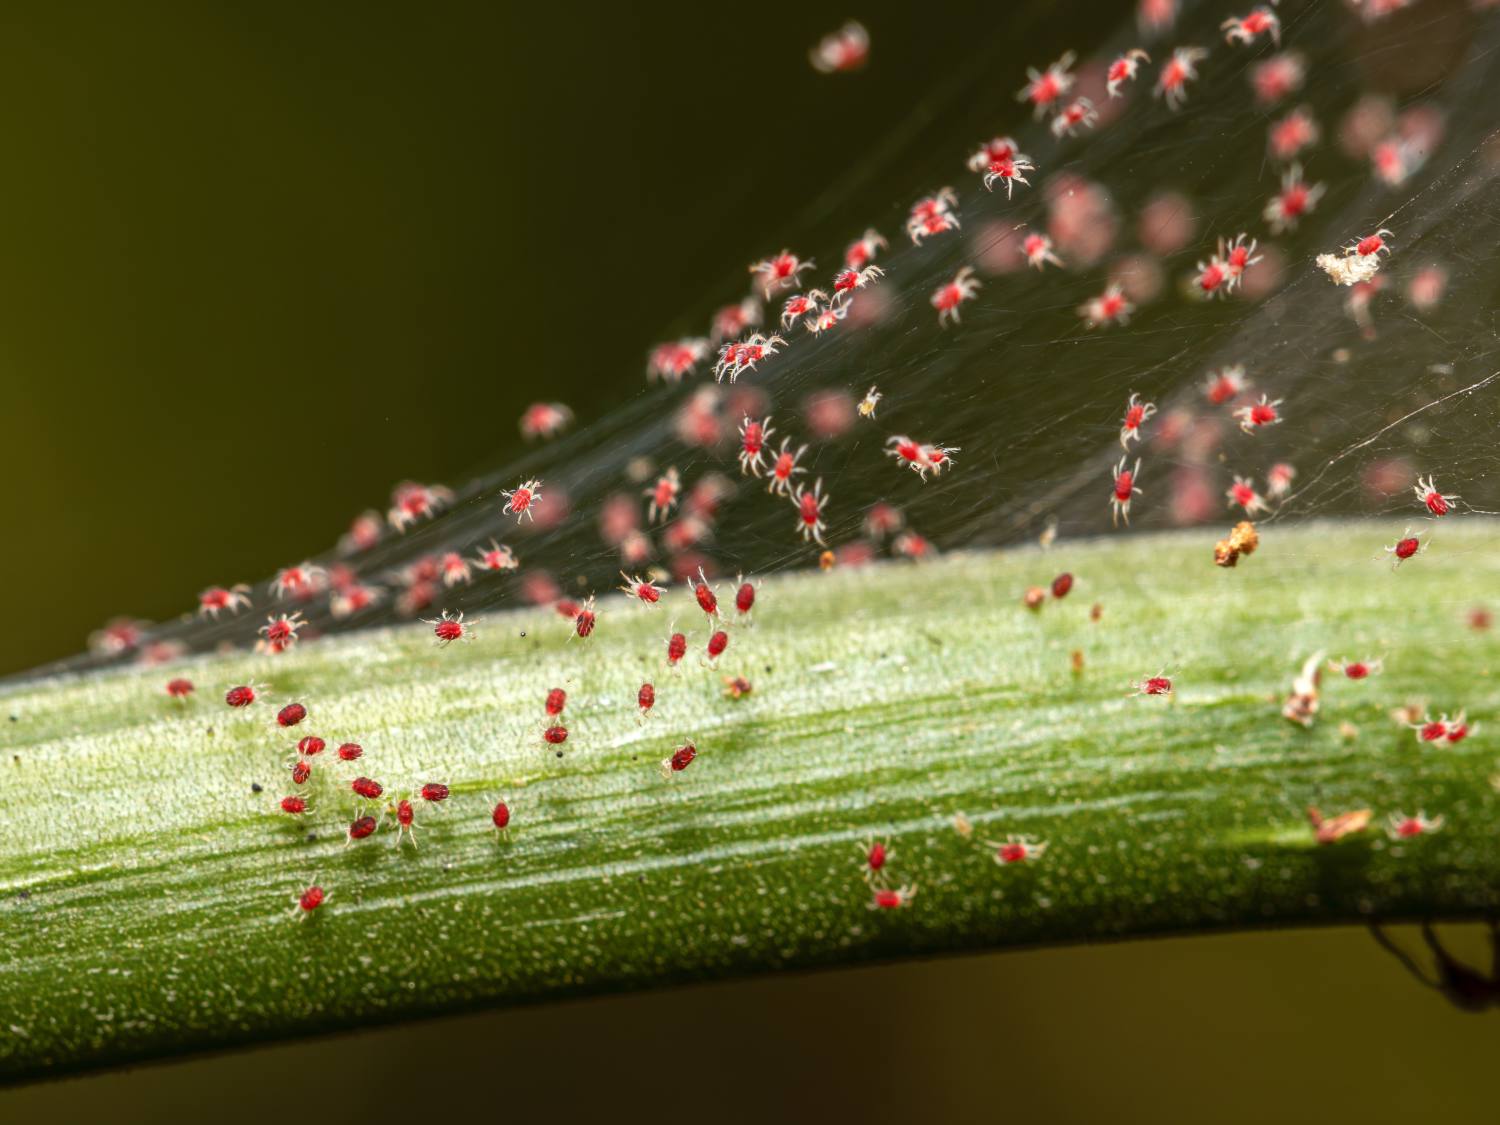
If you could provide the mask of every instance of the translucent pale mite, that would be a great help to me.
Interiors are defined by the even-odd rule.
[[[1372,660],[1340,661],[1330,661],[1329,668],[1351,680],[1360,681],[1377,674],[1382,670],[1383,662],[1377,658]]]
[[[1040,609],[1045,602],[1047,591],[1038,586],[1030,586],[1023,592],[1023,604],[1030,610],[1035,611]]]
[[[1072,88],[1075,80],[1070,71],[1076,59],[1075,52],[1068,51],[1043,71],[1027,68],[1027,83],[1016,95],[1017,101],[1028,102],[1033,106],[1034,117],[1038,120]]]
[[[721,629],[712,633],[706,645],[706,653],[710,661],[716,660],[727,648],[729,641],[728,633]]]
[[[1267,474],[1267,494],[1274,499],[1279,499],[1287,495],[1296,476],[1296,469],[1290,463],[1279,462],[1272,465]]]
[[[1066,106],[1053,119],[1050,127],[1054,137],[1073,136],[1079,128],[1092,128],[1097,121],[1099,116],[1090,99],[1081,95]]]
[[[1248,516],[1259,512],[1268,510],[1269,506],[1265,500],[1256,490],[1251,479],[1236,475],[1233,484],[1226,491],[1226,496],[1229,506],[1240,506]]]
[[[657,480],[653,485],[644,491],[644,495],[649,499],[648,517],[652,523],[664,519],[676,507],[681,491],[681,483],[678,471],[675,467],[670,467]]]
[[[530,405],[520,418],[519,427],[522,436],[528,440],[551,439],[572,423],[574,415],[571,409],[562,403],[548,403],[538,402]]]
[[[547,693],[544,703],[545,712],[550,717],[555,718],[563,713],[566,705],[567,697],[566,691],[561,688],[553,688]]]
[[[1126,51],[1112,62],[1106,72],[1106,88],[1109,98],[1122,97],[1121,88],[1125,83],[1133,81],[1136,77],[1140,64],[1150,61],[1150,57],[1143,49],[1135,48]]]
[[[347,830],[346,846],[355,841],[367,838],[375,832],[378,826],[378,819],[372,815],[363,815],[351,822]]]
[[[725,693],[729,698],[738,700],[750,694],[753,689],[751,683],[743,677],[732,677],[726,676],[722,678],[725,686]]]
[[[1423,810],[1411,816],[1401,812],[1392,813],[1387,820],[1387,833],[1392,840],[1405,840],[1439,831],[1444,823],[1444,817],[1440,815],[1429,819]]]
[[[822,515],[829,498],[822,493],[822,482],[820,477],[811,490],[805,489],[799,485],[792,496],[793,503],[797,510],[797,530],[804,540],[815,541],[820,545],[826,545],[823,536],[826,526]]]
[[[670,779],[674,773],[679,773],[686,770],[697,757],[698,752],[693,743],[688,742],[678,748],[667,758],[662,761],[659,767],[663,777]]]
[[[764,297],[768,299],[778,292],[797,287],[800,271],[814,267],[812,260],[803,260],[786,249],[778,254],[753,264],[749,268],[760,286]]]
[[[348,762],[360,759],[363,755],[363,748],[359,743],[347,742],[338,747],[336,753],[340,760]]]
[[[1154,403],[1140,401],[1139,395],[1133,392],[1129,398],[1121,426],[1120,437],[1122,448],[1128,451],[1130,442],[1139,440],[1142,425],[1156,414],[1157,409]]]
[[[324,889],[317,885],[310,885],[296,897],[292,913],[299,921],[307,917],[319,908],[327,900],[328,896]]]
[[[1325,189],[1322,183],[1309,186],[1304,180],[1300,164],[1293,163],[1283,174],[1280,191],[1266,205],[1262,215],[1274,235],[1279,235],[1296,228],[1299,220],[1314,210]]]
[[[992,857],[995,863],[1003,866],[1026,862],[1040,857],[1047,850],[1047,842],[1037,841],[1028,836],[1008,835],[1004,842],[989,841],[983,842],[994,850]]]
[[[424,619],[424,623],[432,625],[435,642],[438,647],[446,647],[456,641],[469,641],[474,638],[473,627],[463,621],[463,611],[453,612],[445,610],[439,619]]]
[[[836,31],[825,36],[809,52],[809,59],[814,69],[823,74],[841,73],[856,70],[863,66],[868,58],[870,47],[868,32],[858,21],[848,20]]]
[[[862,269],[874,260],[879,251],[888,248],[888,242],[877,231],[871,228],[846,248],[844,260],[847,267],[854,270]]]
[[[534,518],[533,507],[540,499],[541,480],[531,479],[522,483],[512,490],[502,490],[500,495],[506,499],[505,511],[509,514],[516,515],[518,524],[524,518]]]
[[[1140,472],[1141,461],[1138,457],[1133,468],[1127,468],[1127,456],[1122,456],[1112,473],[1112,493],[1110,502],[1112,511],[1112,524],[1116,526],[1122,518],[1128,526],[1129,520],[1129,513],[1133,497],[1143,491],[1135,484]]]
[[[1456,495],[1444,495],[1436,487],[1432,476],[1418,479],[1414,492],[1418,499],[1434,517],[1442,517],[1450,512],[1452,504],[1461,498]]]
[[[216,619],[220,610],[235,613],[250,606],[249,586],[241,583],[229,588],[211,587],[200,592],[198,614]]]
[[[1356,834],[1366,829],[1373,815],[1370,809],[1351,810],[1331,816],[1324,816],[1318,808],[1309,805],[1307,813],[1317,844],[1325,846],[1330,845],[1347,836]]]
[[[882,395],[877,389],[875,385],[872,385],[856,407],[860,417],[871,419],[876,418],[876,410]]]
[[[293,727],[305,719],[307,715],[306,707],[300,703],[294,702],[286,705],[279,710],[276,717],[277,723],[283,727]]]
[[[870,909],[879,910],[899,909],[909,906],[917,892],[917,887],[913,885],[906,885],[896,888],[873,888],[872,898],[868,905]]]
[[[974,276],[974,269],[964,265],[951,280],[935,290],[930,299],[932,305],[938,312],[938,321],[941,326],[950,323],[959,324],[959,307],[962,302],[973,299],[977,294],[980,284]]]
[[[298,753],[304,757],[312,757],[322,753],[326,746],[325,740],[315,735],[307,735],[299,740],[296,747]]]
[[[1421,539],[1421,534],[1411,535],[1411,529],[1407,528],[1403,534],[1395,543],[1384,548],[1385,552],[1391,555],[1393,569],[1397,567],[1403,562],[1417,555],[1424,545]]]
[[[1123,290],[1118,283],[1110,283],[1100,295],[1092,298],[1077,309],[1078,315],[1085,320],[1089,328],[1099,328],[1117,324],[1121,325],[1128,324],[1130,315],[1134,312],[1134,305],[1125,298]]]
[[[807,449],[806,444],[794,451],[789,448],[789,439],[784,436],[780,448],[773,462],[768,477],[768,492],[781,495],[789,494],[796,476],[806,471],[797,464]]]
[[[655,703],[655,690],[653,684],[646,682],[641,685],[637,694],[637,706],[642,716],[649,714]]]
[[[1221,23],[1221,30],[1225,32],[1225,41],[1230,44],[1239,43],[1246,45],[1252,45],[1260,35],[1268,35],[1275,46],[1280,47],[1280,23],[1276,14],[1266,7],[1257,7],[1243,17],[1232,17]]]
[[[185,678],[178,677],[168,681],[165,687],[166,694],[175,699],[182,700],[191,695],[195,689],[193,683]]]
[[[1052,240],[1044,234],[1028,233],[1023,238],[1022,247],[1028,266],[1042,270],[1048,263],[1061,267],[1064,262],[1054,253]]]
[[[257,630],[262,638],[256,645],[258,651],[277,653],[284,652],[297,642],[300,628],[305,624],[300,612],[295,612],[289,615],[268,616],[266,625]]]
[[[1174,691],[1174,686],[1171,678],[1163,674],[1157,674],[1132,683],[1133,695],[1162,696],[1172,695]]]
[[[586,639],[594,633],[597,623],[598,615],[595,609],[595,598],[591,595],[580,607],[574,619],[574,635],[581,639]]]
[[[1279,424],[1283,419],[1278,411],[1283,399],[1271,400],[1263,393],[1258,402],[1241,406],[1233,412],[1240,425],[1241,430],[1247,433],[1254,433],[1259,429],[1269,425]]]
[[[1185,104],[1187,96],[1187,83],[1197,79],[1196,65],[1209,56],[1207,50],[1195,47],[1177,47],[1160,70],[1155,90],[1156,96],[1162,97],[1170,109],[1177,111]]]

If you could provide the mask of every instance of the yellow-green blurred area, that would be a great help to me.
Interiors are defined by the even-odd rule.
[[[463,1017],[0,1093],[0,1118],[18,1122],[107,1118],[115,1125],[171,1121],[259,1122],[282,1116],[328,1123],[380,1120],[934,1121],[1167,1122],[1441,1121],[1448,1124],[1494,1121],[1500,1020],[1460,1013],[1414,982],[1360,929],[1206,937],[987,956],[744,982]],[[1490,956],[1478,927],[1441,927],[1438,934],[1454,953],[1483,964]],[[1416,927],[1394,927],[1391,938],[1416,954],[1422,949]]]

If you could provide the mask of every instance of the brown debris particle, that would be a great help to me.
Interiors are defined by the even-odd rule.
[[[1216,565],[1226,568],[1234,567],[1241,556],[1247,557],[1254,553],[1259,544],[1258,534],[1252,522],[1248,521],[1239,521],[1226,538],[1217,542],[1214,549],[1214,561]]]
[[[1325,818],[1316,807],[1310,806],[1306,812],[1313,827],[1316,842],[1321,845],[1331,844],[1345,836],[1363,831],[1368,825],[1372,817],[1372,810],[1367,808],[1349,811]]]

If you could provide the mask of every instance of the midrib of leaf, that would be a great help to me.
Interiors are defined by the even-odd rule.
[[[752,627],[735,630],[721,672],[753,681],[748,699],[724,699],[719,673],[696,664],[707,631],[681,589],[662,613],[611,601],[589,642],[566,641],[566,623],[543,610],[491,615],[474,644],[437,651],[421,626],[322,641],[277,658],[237,655],[190,663],[200,694],[184,708],[163,696],[161,669],[15,685],[0,694],[6,742],[0,912],[7,946],[0,985],[0,1075],[14,1077],[487,1004],[881,957],[1232,926],[1493,911],[1500,903],[1497,806],[1484,732],[1452,751],[1423,751],[1385,712],[1413,695],[1482,718],[1496,709],[1496,636],[1464,628],[1463,609],[1500,583],[1492,524],[1445,525],[1440,546],[1394,573],[1370,560],[1387,530],[1363,523],[1269,530],[1261,551],[1230,573],[1212,567],[1204,534],[1126,538],[766,581]],[[450,807],[421,821],[419,850],[393,850],[389,834],[343,849],[350,804],[324,783],[318,815],[299,826],[269,811],[293,738],[275,728],[270,708],[234,715],[220,701],[224,687],[252,679],[309,705],[308,731],[366,746],[361,771],[396,785],[437,778],[454,786]],[[1303,819],[1306,804],[1445,813],[1445,831],[1397,848],[1377,834],[1317,849]],[[1321,648],[1333,656],[1387,655],[1386,672],[1366,684],[1328,682],[1320,722],[1307,732],[1279,718],[1280,701],[1301,658]],[[919,887],[909,910],[871,913],[857,843],[873,833],[892,840],[891,881]],[[951,824],[961,810],[986,840],[1022,832],[1050,842],[1034,866],[1001,868]],[[539,739],[542,694],[559,683],[569,689],[567,756],[558,761]],[[1079,576],[1071,597],[1030,614],[1019,594],[1065,568]],[[291,896],[316,875],[332,897],[305,925],[289,921]],[[1176,700],[1128,698],[1128,682],[1166,667],[1176,675]],[[693,639],[681,673],[663,670],[665,627],[675,617]],[[668,783],[656,763],[686,737],[700,746],[700,760]],[[515,815],[508,840],[489,832],[486,794],[504,795]],[[658,684],[657,712],[638,723],[632,701],[643,677]],[[1086,657],[1081,677],[1068,671],[1073,649]]]

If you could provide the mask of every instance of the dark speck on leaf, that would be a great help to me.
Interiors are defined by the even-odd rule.
[[[308,832],[305,838],[307,842],[315,842],[318,838],[316,832]]]
[[[563,757],[563,751],[560,750],[556,752],[556,757],[560,759]]]
[[[524,639],[527,635],[525,630],[521,630],[519,634],[520,638]]]
[[[264,789],[259,782],[252,782],[251,787],[252,793],[260,794]]]
[[[9,714],[9,721],[13,722],[17,722],[19,717],[15,714]]]

